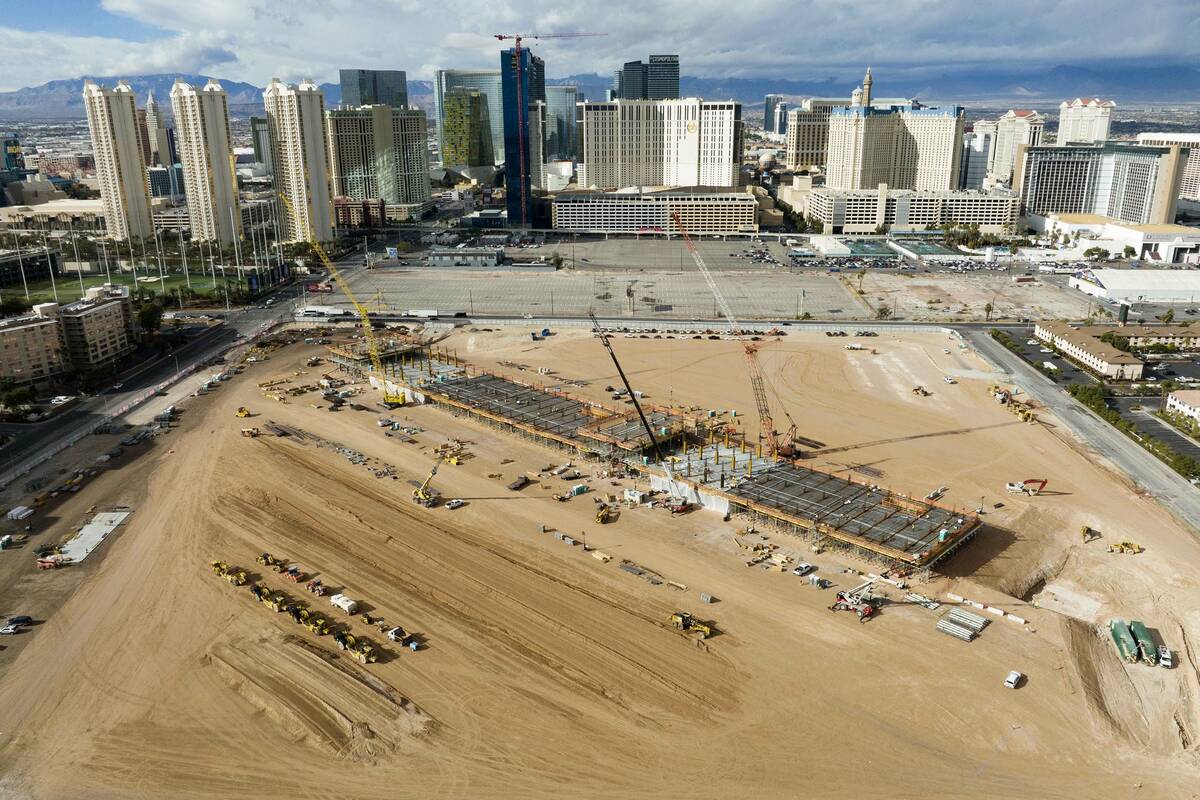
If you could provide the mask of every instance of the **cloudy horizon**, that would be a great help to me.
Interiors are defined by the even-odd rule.
[[[208,74],[261,86],[273,75],[291,81],[306,77],[335,83],[339,67],[403,69],[411,79],[429,79],[437,69],[494,67],[501,44],[491,35],[497,31],[600,32],[607,36],[531,42],[552,77],[590,73],[609,74],[623,62],[655,53],[679,53],[683,74],[713,78],[753,77],[809,81],[853,79],[867,63],[892,77],[912,80],[952,71],[1032,70],[1067,63],[1169,66],[1200,56],[1200,6],[1178,2],[1157,2],[1152,25],[1144,8],[1118,2],[1066,2],[1050,7],[1027,0],[992,5],[954,0],[933,4],[919,0],[868,0],[851,5],[827,1],[752,0],[735,5],[711,0],[662,0],[649,5],[620,0],[603,5],[567,0],[525,2],[520,12],[502,4],[477,0],[446,0],[436,5],[407,0],[369,0],[328,3],[299,0],[284,7],[261,0],[207,0],[202,6],[157,0],[11,0],[0,33],[0,92],[83,75],[132,75],[175,72]],[[1139,36],[1115,39],[1100,32],[1136,29]]]

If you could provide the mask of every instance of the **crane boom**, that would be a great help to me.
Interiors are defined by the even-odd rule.
[[[748,373],[759,419],[761,436],[766,439],[768,451],[771,455],[790,454],[794,451],[791,442],[795,427],[794,422],[789,430],[786,442],[780,443],[775,427],[766,388],[765,378],[757,357],[758,344],[746,340],[744,347]],[[740,335],[744,333],[713,276],[688,233],[678,212],[673,212],[671,216],[698,269],[704,278],[730,327],[733,334]]]
[[[589,312],[589,316],[596,332],[602,344],[608,352],[616,368],[630,399],[634,406],[653,446],[657,460],[663,465],[668,481],[668,491],[675,496],[675,480],[670,459],[664,457],[659,443],[618,360],[612,345],[593,312]]]
[[[367,307],[357,299],[347,283],[319,243],[310,233],[308,241],[324,266],[355,309],[359,318],[372,367],[382,380],[386,378]],[[394,395],[389,392],[384,383],[384,402],[388,404],[404,404],[404,395]],[[290,212],[294,214],[294,207],[285,194],[278,193]]]

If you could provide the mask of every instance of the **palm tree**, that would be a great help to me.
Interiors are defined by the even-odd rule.
[[[985,321],[990,323],[990,317],[993,310],[993,305],[990,301],[984,305],[985,317]]]

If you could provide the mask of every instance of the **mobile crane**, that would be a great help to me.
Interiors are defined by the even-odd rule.
[[[367,307],[358,300],[343,277],[315,238],[310,233],[308,241],[324,267],[334,279],[340,289],[354,307],[360,320],[364,338],[373,369],[384,382],[384,393],[383,402],[390,406],[404,405],[405,397],[401,394],[394,394],[388,391],[383,367]],[[279,196],[289,211],[294,214],[294,206],[284,193],[278,192]]]

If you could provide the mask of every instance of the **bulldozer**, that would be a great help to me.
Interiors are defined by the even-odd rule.
[[[917,385],[912,390],[912,394],[918,396],[923,397],[927,397],[932,394],[922,385]]]
[[[1138,554],[1142,552],[1143,548],[1139,544],[1129,541],[1121,541],[1109,545],[1107,549],[1110,553]]]
[[[281,560],[274,557],[269,553],[264,552],[256,558],[256,562],[261,565],[268,567],[273,567],[281,563]]]
[[[698,633],[700,639],[705,639],[711,636],[713,631],[711,625],[696,618],[688,612],[677,611],[673,613],[671,617],[671,624],[677,629],[686,633]]]
[[[236,418],[247,418],[251,416],[251,413],[248,408],[244,406],[240,406],[236,412]]]

